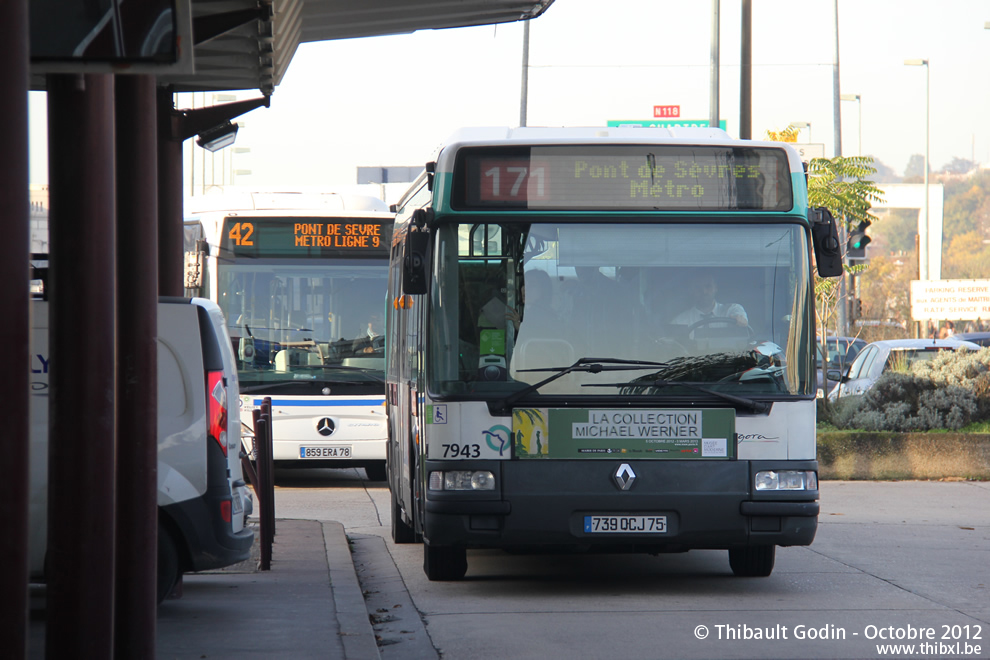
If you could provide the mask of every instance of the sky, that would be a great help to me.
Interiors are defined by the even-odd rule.
[[[913,154],[925,154],[928,116],[930,165],[937,171],[956,157],[990,164],[990,4],[985,0],[752,0],[752,136],[757,139],[795,123],[811,124],[799,132],[798,142],[822,144],[826,157],[835,155],[834,102],[835,11],[838,15],[840,94],[860,96],[860,101],[841,101],[841,155],[869,154],[901,175]],[[521,23],[422,31],[410,34],[301,44],[267,108],[259,108],[235,120],[242,126],[234,148],[211,155],[196,147],[195,178],[205,185],[229,182],[231,170],[238,187],[291,190],[334,189],[355,184],[357,167],[422,166],[452,131],[464,126],[518,126],[520,122],[523,28]],[[528,126],[603,126],[610,120],[651,120],[654,105],[677,105],[683,119],[708,119],[711,99],[712,2],[681,0],[556,0],[530,27]],[[739,137],[740,0],[721,0],[719,28],[719,109],[731,137]],[[43,94],[31,92],[31,184],[47,183]],[[180,94],[179,108],[221,102],[213,94]],[[929,59],[929,68],[904,65],[908,59]],[[237,100],[260,96],[255,89],[235,92]],[[192,142],[186,144],[187,179]]]

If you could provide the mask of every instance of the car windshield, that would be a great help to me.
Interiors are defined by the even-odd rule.
[[[433,329],[428,377],[432,393],[444,396],[501,399],[567,369],[564,375],[536,388],[539,395],[636,396],[698,395],[698,387],[743,395],[800,395],[812,392],[810,300],[805,232],[798,224],[711,225],[707,224],[637,224],[499,223],[489,219],[483,223],[450,224],[439,227],[431,304]],[[622,366],[618,374],[617,361],[642,361],[650,364]],[[597,359],[612,365],[603,370],[588,366]]]
[[[950,347],[935,347],[931,348],[892,348],[884,369],[904,372],[909,372],[915,363],[932,360],[943,350],[954,350]]]

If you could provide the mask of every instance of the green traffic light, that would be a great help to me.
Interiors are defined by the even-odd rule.
[[[860,222],[855,231],[851,234],[849,242],[850,248],[858,250],[863,249],[871,242],[871,238],[866,233],[866,231],[872,223],[868,219]]]

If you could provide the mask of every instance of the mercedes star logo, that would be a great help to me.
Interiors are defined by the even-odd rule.
[[[636,474],[635,473],[629,464],[623,463],[618,467],[613,476],[615,482],[619,489],[623,491],[629,490],[636,478]]]
[[[318,433],[324,436],[329,436],[334,433],[335,427],[334,423],[330,417],[324,417],[319,420],[316,425],[316,429]]]

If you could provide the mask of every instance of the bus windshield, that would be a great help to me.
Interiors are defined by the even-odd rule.
[[[811,344],[813,335],[806,232],[799,224],[760,221],[759,216],[744,224],[689,222],[640,223],[548,222],[523,223],[486,217],[476,222],[440,225],[434,248],[430,388],[434,396],[497,399],[528,388],[527,397],[553,396],[672,397],[705,398],[704,392],[766,398],[810,395],[814,384]],[[581,368],[560,372],[581,360]]]
[[[352,258],[344,259],[236,259],[218,264],[219,303],[225,315],[238,359],[239,377],[242,392],[274,391],[280,394],[318,392],[331,384],[355,386],[377,385],[380,391],[384,378],[384,348],[383,317],[388,262],[383,259]]]

